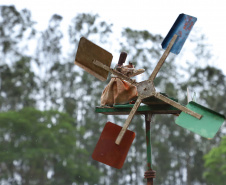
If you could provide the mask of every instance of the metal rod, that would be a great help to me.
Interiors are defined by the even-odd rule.
[[[152,115],[153,114],[145,114],[145,122],[146,134],[146,138],[147,154],[147,166],[148,170],[151,170],[152,168],[152,162],[151,147],[151,139],[150,126]]]
[[[151,140],[151,133],[150,126],[151,122],[152,114],[145,114],[145,121],[146,137],[147,154],[147,170],[144,175],[147,180],[147,185],[153,185],[153,180],[155,177],[155,171],[152,170],[152,157]]]

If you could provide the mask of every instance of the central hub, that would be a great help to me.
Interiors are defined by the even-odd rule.
[[[155,88],[153,82],[154,81],[145,80],[147,81],[143,81],[139,83],[138,83],[137,87],[138,95],[142,97],[142,99],[145,98],[152,96],[155,92]]]

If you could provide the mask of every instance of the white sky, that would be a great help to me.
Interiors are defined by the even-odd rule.
[[[31,10],[33,19],[38,22],[39,28],[46,28],[50,17],[55,13],[63,16],[63,24],[67,30],[68,25],[72,18],[76,16],[77,13],[88,13],[99,14],[102,19],[113,24],[115,28],[129,27],[133,29],[143,30],[147,30],[152,33],[157,34],[161,34],[164,38],[180,13],[184,13],[198,18],[198,19],[194,27],[200,28],[201,33],[205,34],[208,39],[208,42],[213,45],[213,52],[215,60],[210,63],[223,70],[226,75],[225,45],[226,43],[226,0],[150,0],[116,0],[112,1],[102,0],[0,0],[0,5],[7,5],[14,4],[18,10],[25,8]]]

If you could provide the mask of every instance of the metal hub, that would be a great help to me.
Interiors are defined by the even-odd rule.
[[[150,97],[150,96],[155,94],[156,90],[155,92],[155,88],[153,82],[154,81],[147,80],[145,81],[141,81],[143,82],[138,83],[137,88],[138,94],[142,99],[145,98]]]

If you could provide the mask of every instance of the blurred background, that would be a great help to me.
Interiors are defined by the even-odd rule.
[[[197,17],[198,19],[179,55],[170,54],[154,82],[158,91],[177,99],[181,104],[187,105],[187,88],[198,103],[224,115],[226,114],[225,96],[226,92],[226,72],[224,50],[226,27],[222,25],[225,18],[225,1],[198,1],[166,1],[150,2],[145,0],[138,1],[114,1],[110,2],[85,0],[81,1],[28,1],[24,0],[16,1],[6,1],[2,0],[0,4],[0,185],[58,185],[134,185],[145,184],[144,173],[146,169],[146,150],[144,116],[135,116],[129,128],[136,133],[136,137],[129,152],[125,163],[122,169],[118,170],[92,160],[91,155],[106,122],[111,121],[122,126],[127,116],[108,116],[95,113],[95,107],[100,105],[100,97],[104,88],[109,81],[103,83],[74,64],[79,39],[83,36],[105,49],[113,54],[113,67],[117,62],[121,51],[126,51],[128,55],[126,63],[130,61],[138,68],[143,68],[147,71],[139,77],[139,81],[145,80],[151,73],[164,51],[161,47],[161,43],[179,14],[183,13]],[[174,121],[176,117],[171,115],[155,115],[151,125],[151,133],[153,164],[153,168],[156,172],[156,178],[153,184],[164,185],[223,185],[226,180],[226,130],[224,124],[213,140],[207,140],[176,125]]]

